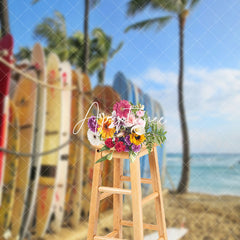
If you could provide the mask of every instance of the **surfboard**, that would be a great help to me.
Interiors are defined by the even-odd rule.
[[[142,163],[140,163],[144,166],[141,166],[142,173],[142,177],[145,178],[151,178],[150,169],[149,160],[148,155],[146,155]],[[145,111],[147,111],[148,116],[152,118],[151,119],[153,118],[152,104],[151,99],[148,94],[144,94],[143,97],[145,109]],[[149,189],[150,185],[149,184],[145,184],[144,183],[143,188],[144,195],[149,193]]]
[[[115,75],[113,83],[113,87],[119,94],[122,100],[123,99],[124,99],[133,103],[134,99],[133,93],[129,80],[127,80],[123,73],[119,72]],[[125,159],[124,161],[124,165],[123,169],[124,175],[129,176],[130,176],[130,164],[128,159]],[[130,182],[125,182],[124,185],[129,188],[130,186]],[[135,99],[137,99],[137,95],[135,93]]]
[[[37,196],[36,207],[36,216],[35,237],[43,237],[46,232],[48,226],[50,221],[51,212],[53,205],[53,197],[55,196],[56,188],[56,184],[57,168],[59,160],[59,151],[56,151],[50,154],[42,156],[42,159]],[[56,89],[52,88],[47,88],[46,122],[45,129],[44,145],[43,150],[44,152],[56,148],[60,145],[61,118],[61,90]],[[47,83],[48,83],[54,86],[61,87],[59,67],[60,62],[56,54],[50,53],[47,63]]]
[[[88,126],[87,121],[84,123],[83,130],[83,146],[84,144],[83,151],[83,171],[84,175],[83,176],[83,180],[82,185],[83,183],[82,193],[83,195],[82,200],[82,204],[81,217],[84,219],[88,217],[89,213],[90,200],[91,196],[91,191],[88,190],[91,189],[92,185],[93,169],[94,157],[95,153],[93,149],[91,147],[88,140],[87,135]],[[84,98],[83,99],[84,117],[88,110],[88,109],[92,103],[93,102],[91,90],[91,83],[89,78],[84,73],[83,76],[83,93]],[[89,117],[92,115],[91,112],[90,113],[87,117]]]
[[[9,89],[11,74],[11,72],[10,68],[5,65],[1,62],[0,63],[0,147],[6,148],[7,130],[8,108],[9,96],[8,98],[9,93]],[[4,58],[3,59],[9,63],[11,63],[11,60],[13,48],[13,38],[10,34],[6,34],[0,41],[0,56]],[[4,174],[4,170],[5,154],[2,152],[0,152],[0,206],[1,204],[1,200],[3,184]]]
[[[110,86],[106,85],[97,85],[94,89],[93,91],[94,101],[98,102],[99,106],[100,112],[102,112],[106,115],[111,115],[111,114],[113,110],[113,105],[121,99],[119,94]],[[112,161],[104,161],[103,168],[102,177],[103,185],[111,187],[113,182],[113,165]],[[100,205],[100,210],[101,212],[105,211],[110,208],[112,208],[112,196],[108,198],[103,200]]]
[[[19,116],[19,126],[20,142],[19,151],[25,153],[32,153],[34,148],[33,144],[34,140],[35,118],[37,89],[36,83],[22,76],[17,84],[13,99],[13,101],[17,109]],[[19,236],[23,218],[25,205],[27,199],[27,195],[29,184],[31,170],[32,164],[32,157],[19,157],[19,162],[17,174],[15,198],[11,222],[11,227],[12,239],[17,239]],[[35,70],[29,70],[25,72],[34,78],[38,78],[37,77]]]
[[[77,157],[77,153],[78,143],[73,140],[73,141],[70,142],[69,149],[69,160],[68,169],[67,186],[65,199],[65,203],[64,210],[65,210],[64,217],[64,224],[67,225],[69,224],[69,220],[71,215],[73,214],[72,205],[71,199],[70,199],[73,187],[73,183],[75,174],[75,170]],[[77,89],[72,91],[71,102],[71,107],[70,122],[71,126],[70,127],[71,136],[74,140],[75,135],[73,133],[73,129],[74,127],[77,123],[79,118],[78,117],[78,91]],[[78,88],[79,84],[79,77],[77,72],[73,70],[72,69],[72,74],[71,85],[74,87]]]
[[[20,240],[27,236],[26,235],[28,231],[32,224],[34,216],[38,185],[40,173],[41,163],[42,157],[40,156],[38,157],[33,157],[32,160],[33,165],[32,165],[30,182],[29,185],[28,193],[24,215],[23,220],[24,224],[22,224],[21,231]],[[36,126],[34,135],[33,148],[33,153],[39,153],[43,151],[43,144],[45,129],[45,121],[46,117],[45,113],[46,109],[46,87],[39,85],[37,86],[36,115],[35,124]],[[32,52],[30,68],[34,70],[37,76],[37,79],[42,82],[46,82],[46,77],[45,60],[44,51],[42,47],[39,43],[36,43],[33,48]]]
[[[84,153],[84,143],[83,145],[84,130],[82,129],[76,136],[79,141],[75,142],[76,146],[76,160],[74,176],[71,195],[70,197],[70,201],[72,205],[72,213],[69,218],[69,225],[74,228],[78,228],[80,219],[82,207],[81,199],[82,201],[82,191],[83,185],[82,187],[83,179],[83,175]],[[84,82],[90,83],[89,77],[83,74],[82,74],[80,70],[76,71],[78,82],[78,87],[81,93],[77,95],[77,102],[78,114],[77,119],[80,120],[84,119],[85,114],[88,109],[86,105],[86,110],[84,110],[84,93],[83,95],[84,87]],[[86,123],[84,127],[85,129],[86,127]]]
[[[166,164],[166,159],[165,144],[162,144],[161,148],[160,146],[157,147],[158,159],[160,171],[161,181],[163,185],[164,183],[165,178]],[[164,117],[163,112],[163,110],[159,102],[155,101],[154,102],[155,115],[159,120],[162,117]]]
[[[16,178],[17,171],[19,158],[15,155],[7,154],[6,157],[6,164],[4,178],[4,186],[3,191],[2,204],[0,208],[0,238],[2,238],[7,230],[9,230],[10,222],[12,214],[12,209],[14,201],[15,196]],[[8,132],[7,149],[18,152],[19,150],[19,136],[18,115],[17,111],[12,101],[10,101],[10,105],[8,125]]]
[[[62,224],[64,213],[64,208],[65,198],[67,183],[68,163],[69,157],[69,145],[66,145],[64,148],[60,149],[59,156],[59,161],[57,174],[56,179],[56,190],[53,209],[52,216],[52,220],[50,226],[51,231],[57,233],[60,229]],[[72,93],[71,90],[63,90],[61,93],[62,102],[61,107],[61,132],[60,143],[61,145],[68,141],[70,137],[70,125],[71,97]],[[71,66],[68,62],[64,62],[60,64],[60,74],[63,87],[71,87],[71,82],[72,78],[71,73]]]

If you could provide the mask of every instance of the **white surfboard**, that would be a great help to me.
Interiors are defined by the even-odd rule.
[[[30,180],[29,189],[25,210],[23,221],[24,223],[21,229],[21,235],[20,239],[23,239],[26,235],[32,223],[35,211],[35,207],[38,185],[40,172],[41,162],[42,157],[41,156],[37,157],[33,157],[32,175]],[[43,144],[45,129],[45,124],[46,98],[46,88],[38,84],[37,91],[36,109],[35,132],[33,144],[33,153],[39,153],[43,151]],[[36,43],[33,48],[32,52],[31,61],[31,65],[36,72],[38,80],[46,84],[46,78],[45,59],[44,52],[42,46],[38,43]]]
[[[56,233],[60,230],[63,221],[65,197],[67,184],[68,165],[69,153],[69,144],[60,150],[59,155],[59,161],[57,174],[56,187],[56,191],[54,201],[52,216],[52,221],[50,224],[50,230]],[[63,90],[61,93],[62,102],[61,107],[61,128],[60,145],[64,143],[69,140],[70,136],[70,127],[71,105],[71,100],[72,90]],[[60,75],[63,87],[71,87],[71,78],[72,80],[71,71],[71,67],[68,62],[64,62],[60,64]]]

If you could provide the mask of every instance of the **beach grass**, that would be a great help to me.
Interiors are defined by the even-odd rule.
[[[179,228],[183,226],[188,229],[188,233],[181,240],[240,240],[240,197],[234,196],[228,196],[193,193],[189,193],[178,195],[164,191],[163,199],[164,197],[164,204],[167,228],[174,227]],[[84,219],[75,230],[64,227],[58,235],[48,235],[46,239],[53,239],[60,240],[64,239],[73,240],[86,240],[88,223],[86,218]],[[100,214],[98,230],[98,234],[103,236],[108,232],[112,231],[112,220],[113,222],[112,209]],[[155,222],[155,210],[153,202],[150,202],[145,205],[143,210],[144,218],[144,222],[154,224]],[[131,211],[131,205],[129,203],[131,199],[129,197],[124,205],[123,211],[124,219],[131,220],[132,216]],[[132,234],[132,228],[124,228],[124,238],[129,240],[133,239]],[[151,231],[145,231],[145,235],[152,233]]]

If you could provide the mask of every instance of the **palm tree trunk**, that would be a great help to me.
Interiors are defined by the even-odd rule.
[[[83,67],[83,71],[86,75],[88,73],[88,69],[89,53],[89,46],[88,37],[89,39],[88,34],[89,12],[89,0],[85,0],[85,4],[84,21],[84,47],[83,45],[84,51],[84,58]]]
[[[190,166],[189,145],[189,141],[187,124],[186,120],[184,104],[184,94],[183,90],[184,74],[184,30],[186,18],[182,13],[180,16],[179,14],[179,69],[178,90],[178,104],[180,117],[182,136],[182,149],[183,153],[182,164],[182,169],[181,178],[178,187],[177,191],[178,193],[182,193],[187,192],[189,183],[190,170]]]
[[[8,14],[8,4],[7,0],[0,0],[0,12],[1,28],[1,32],[2,36],[7,35],[5,34],[10,33],[9,19]]]

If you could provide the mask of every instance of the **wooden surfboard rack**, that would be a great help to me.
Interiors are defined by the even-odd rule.
[[[125,226],[133,227],[134,240],[144,240],[144,229],[149,229],[158,232],[159,237],[158,240],[167,240],[167,236],[164,210],[163,205],[162,193],[156,146],[153,149],[149,156],[150,171],[151,173],[151,179],[141,179],[140,172],[140,157],[148,154],[148,149],[143,148],[134,162],[130,162],[130,177],[123,176],[123,159],[128,159],[128,153],[119,153],[114,150],[112,159],[114,166],[113,175],[113,187],[109,187],[101,186],[102,182],[103,161],[94,165],[92,188],[91,196],[89,220],[87,240],[124,240],[122,234],[122,227]],[[96,236],[99,212],[100,201],[112,195],[113,195],[113,231],[104,236]],[[156,219],[157,225],[143,223],[143,218],[142,207],[149,201],[155,199]],[[133,221],[129,221],[123,220],[122,212],[123,202],[123,194],[131,195],[132,199],[132,203]],[[142,199],[141,183],[152,185],[153,193]],[[96,148],[95,155],[95,162],[103,156],[107,154],[106,151],[100,153]],[[131,189],[123,189],[123,181],[131,181]]]

